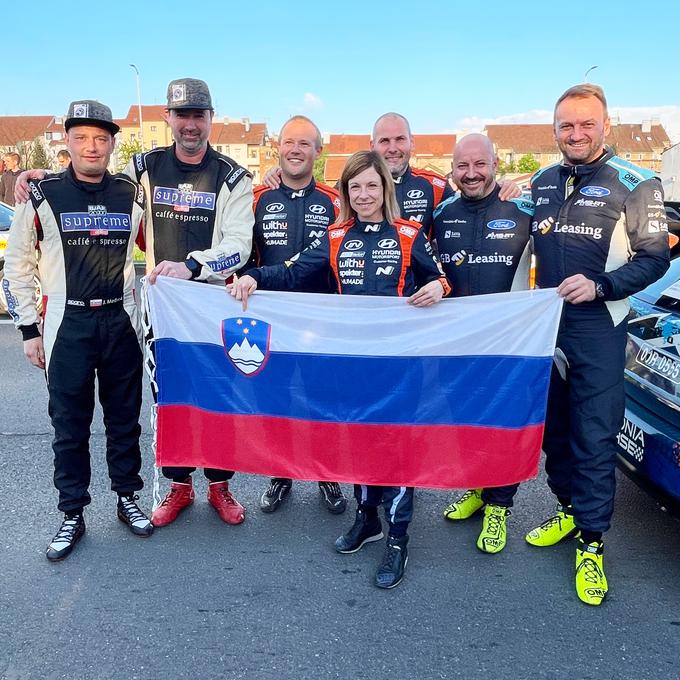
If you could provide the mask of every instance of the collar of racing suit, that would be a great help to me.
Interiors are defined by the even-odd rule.
[[[371,223],[363,222],[356,218],[354,222],[353,228],[361,232],[379,232],[383,230],[389,226],[388,222],[384,219],[378,223]]]
[[[207,146],[206,152],[200,162],[195,164],[186,163],[178,159],[176,152],[176,143],[173,142],[172,147],[172,158],[175,165],[181,170],[185,172],[188,171],[200,171],[207,165],[214,152],[209,143]]]
[[[573,165],[568,164],[562,161],[560,170],[563,175],[570,175],[579,179],[592,176],[596,171],[614,155],[614,152],[610,146],[604,146],[604,152],[595,160],[585,164]]]
[[[301,189],[293,189],[289,187],[282,182],[281,183],[279,188],[289,199],[301,198],[305,196],[311,192],[315,189],[316,185],[314,178],[312,178],[311,182],[305,187]]]
[[[397,184],[401,184],[411,176],[411,169],[408,165],[403,174],[396,178],[393,178],[396,185]]]
[[[73,164],[70,164],[66,171],[66,176],[70,182],[80,189],[81,189],[87,192],[94,193],[104,190],[108,187],[111,176],[107,169],[102,179],[100,182],[89,182],[77,179],[73,168]]]
[[[460,197],[461,204],[468,210],[472,212],[478,212],[487,209],[489,206],[497,201],[500,190],[500,186],[496,183],[490,194],[480,199],[474,199],[466,198],[461,192]]]

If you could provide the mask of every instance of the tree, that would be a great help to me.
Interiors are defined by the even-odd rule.
[[[142,149],[139,140],[127,141],[120,142],[117,146],[117,172],[123,171],[134,154],[141,153]]]
[[[33,144],[30,153],[30,158],[28,164],[30,168],[39,169],[49,169],[50,163],[44,146],[40,139],[37,139]]]
[[[327,153],[323,152],[322,153],[319,158],[314,161],[313,172],[314,179],[318,182],[324,183],[325,179],[324,172],[325,174],[325,165],[327,158]]]
[[[516,168],[514,162],[509,162],[499,161],[497,169],[498,174],[502,176],[508,174],[516,172]]]
[[[517,164],[517,171],[523,173],[532,173],[539,169],[540,165],[539,161],[534,158],[532,154],[526,154],[520,158]]]

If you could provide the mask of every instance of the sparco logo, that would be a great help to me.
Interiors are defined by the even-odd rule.
[[[347,242],[344,246],[347,250],[349,250],[353,251],[358,250],[363,247],[363,242],[360,240],[352,240]]]
[[[599,186],[592,185],[581,188],[579,193],[585,196],[592,197],[601,197],[610,195],[610,190]]]
[[[421,190],[414,189],[407,192],[407,197],[411,199],[417,199],[423,197],[424,193],[422,190]]]
[[[397,242],[393,239],[383,239],[378,242],[378,247],[382,249],[391,249],[396,248],[397,244]]]
[[[513,220],[495,219],[486,224],[488,228],[494,230],[508,230],[513,228],[517,225]]]
[[[266,206],[266,211],[270,213],[274,213],[282,211],[284,209],[284,205],[281,203],[273,203]]]
[[[323,205],[314,204],[309,207],[309,211],[315,214],[320,214],[318,215],[324,214],[328,211],[326,209]]]

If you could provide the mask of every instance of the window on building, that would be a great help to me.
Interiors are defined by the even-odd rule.
[[[271,158],[271,153],[270,151],[266,151],[265,154],[265,158],[266,160],[270,160]]]
[[[150,128],[152,132],[156,132],[157,131],[157,127],[154,125],[155,126],[151,126],[151,128]]]
[[[52,140],[52,133],[50,132],[46,132],[45,135],[45,139],[49,141],[50,140]]]
[[[151,143],[151,148],[153,149],[157,148],[158,144],[159,143],[155,140],[152,140]]]
[[[255,148],[249,150],[249,157],[252,159],[257,159],[258,155],[258,150]]]
[[[218,145],[216,148],[218,153],[223,153],[223,149],[222,145]]]
[[[626,153],[625,155],[625,159],[629,160],[631,159],[631,155],[630,153]]]
[[[136,134],[134,133],[130,133],[130,141],[134,141],[136,138]]]

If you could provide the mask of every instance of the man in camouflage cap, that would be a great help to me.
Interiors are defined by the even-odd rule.
[[[250,255],[254,220],[252,211],[253,193],[250,173],[231,159],[214,151],[208,142],[214,113],[210,92],[205,81],[189,78],[181,78],[170,82],[167,89],[167,122],[171,129],[175,142],[171,147],[159,148],[133,156],[126,172],[144,186],[148,197],[146,220],[146,259],[151,285],[159,275],[222,284],[226,277],[243,266]],[[163,467],[163,475],[172,480],[169,492],[151,517],[156,527],[172,523],[181,511],[193,502],[192,467]],[[229,490],[229,482],[234,472],[207,468],[203,471],[208,480],[208,500],[223,521],[229,524],[238,524],[244,521],[245,511]]]

